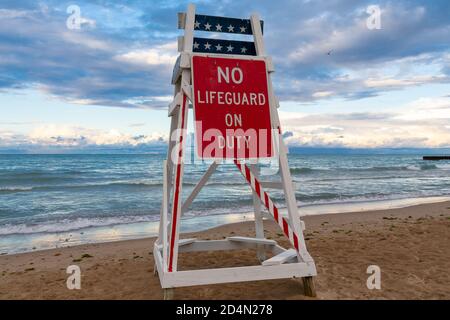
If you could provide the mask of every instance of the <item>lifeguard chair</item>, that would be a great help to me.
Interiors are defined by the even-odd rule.
[[[307,250],[303,234],[304,225],[299,215],[287,159],[287,149],[282,139],[278,111],[278,102],[273,93],[271,78],[274,69],[271,58],[265,55],[262,30],[263,23],[255,13],[248,20],[195,14],[195,5],[190,4],[186,13],[178,13],[178,27],[184,30],[184,35],[178,38],[178,49],[180,53],[173,72],[174,97],[167,114],[171,117],[170,138],[167,158],[164,162],[163,175],[163,197],[160,215],[159,235],[154,247],[155,271],[158,275],[167,299],[173,294],[172,289],[177,287],[286,278],[303,278],[305,295],[315,296],[313,278],[316,274],[315,263]],[[232,95],[224,93],[221,97],[236,100],[221,101],[228,105],[237,102],[237,93],[241,92],[240,103],[246,101],[249,106],[259,106],[248,110],[255,113],[246,122],[259,127],[270,126],[269,139],[259,147],[253,156],[246,150],[242,154],[229,157],[212,153],[205,157],[212,159],[211,165],[183,203],[181,195],[182,190],[188,111],[192,104],[197,124],[211,118],[211,112],[221,112],[221,108],[207,108],[213,104],[220,105],[219,94],[206,98],[201,96],[201,91],[222,86],[236,93]],[[256,238],[235,236],[220,240],[179,239],[179,233],[182,214],[187,210],[215,170],[224,160],[231,160],[252,189]],[[251,266],[179,271],[177,267],[178,252],[189,252],[246,249],[254,247],[262,264]],[[290,242],[292,247],[288,249],[282,247],[274,240],[265,238],[261,205],[265,207]],[[280,182],[260,182],[257,159],[274,155],[275,151],[279,167]],[[253,42],[194,37],[195,31],[205,31],[253,36]],[[283,216],[265,189],[283,189],[288,215]],[[249,74],[253,77],[245,86],[261,91],[249,93],[247,97],[237,84],[243,84],[243,76]],[[197,145],[202,143],[201,130],[196,127]],[[217,66],[218,80],[208,78],[216,71],[210,66]],[[272,251],[273,257],[265,258],[265,251]],[[220,83],[229,81],[230,76],[234,78],[234,84]],[[200,153],[206,148],[198,146]]]

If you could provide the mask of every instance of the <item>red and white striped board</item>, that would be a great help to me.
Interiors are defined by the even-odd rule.
[[[239,170],[250,185],[251,187],[256,193],[269,212],[288,238],[295,249],[299,252],[299,246],[298,235],[293,231],[288,222],[286,218],[282,217],[278,209],[271,199],[267,192],[263,190],[261,183],[257,179],[248,166],[238,160],[234,160],[235,163]]]
[[[178,139],[178,145],[179,149],[177,153],[177,158],[175,164],[175,179],[173,199],[172,214],[170,238],[169,244],[168,267],[168,273],[173,271],[174,262],[177,258],[177,247],[176,242],[178,241],[179,227],[179,220],[181,216],[181,199],[182,183],[183,165],[182,167],[183,159],[183,143],[184,135],[186,127],[186,119],[187,98],[185,94],[183,94],[182,103],[180,107],[181,117],[180,122],[180,127]]]

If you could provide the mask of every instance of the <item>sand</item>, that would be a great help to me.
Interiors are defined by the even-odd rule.
[[[450,299],[450,202],[419,205],[407,208],[357,213],[343,213],[305,217],[306,228],[305,235],[309,251],[316,261],[318,275],[315,279],[318,299]],[[0,256],[0,299],[161,299],[163,295],[158,279],[153,273],[152,238],[86,245],[11,255]],[[174,299],[313,299],[304,296],[301,282],[297,279],[278,280],[179,288],[175,290]],[[249,265],[258,263],[254,250],[240,250],[225,252],[180,254],[179,265],[182,269]],[[201,232],[183,235],[189,237],[194,236],[201,239],[219,239],[233,235],[254,236],[253,221],[227,225]],[[66,286],[66,267],[75,264],[80,266],[82,274],[81,290],[68,290]],[[366,285],[367,275],[366,270],[369,265],[378,265],[381,269],[381,290],[369,290]],[[267,220],[265,227],[267,237],[278,240],[281,245],[288,246],[287,242],[275,224]]]

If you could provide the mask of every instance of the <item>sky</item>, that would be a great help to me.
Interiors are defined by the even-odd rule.
[[[203,14],[245,18],[256,11],[264,21],[264,36],[267,54],[272,57],[276,71],[273,77],[274,90],[280,102],[280,117],[288,146],[347,148],[450,148],[450,4],[449,0],[423,1],[404,0],[390,1],[333,0],[305,1],[213,1],[195,1],[197,13]],[[183,31],[177,29],[177,13],[187,10],[188,1],[110,1],[106,0],[40,1],[1,0],[0,5],[0,152],[61,152],[73,150],[112,148],[116,150],[146,150],[151,147],[164,145],[168,138],[169,122],[167,107],[173,95],[173,88],[170,82],[173,66],[177,56],[177,38]],[[79,29],[74,28],[73,18],[79,8]],[[379,17],[372,9],[379,9]]]

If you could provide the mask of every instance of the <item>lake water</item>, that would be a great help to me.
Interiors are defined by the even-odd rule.
[[[154,234],[156,230],[162,194],[162,161],[166,156],[164,152],[156,152],[152,154],[102,155],[0,155],[0,252],[14,252],[90,242],[122,239]],[[433,162],[423,161],[420,155],[311,155],[289,154],[289,160],[298,203],[305,212],[321,213],[321,209],[340,204],[370,203],[434,197],[450,197],[450,162]],[[244,214],[252,209],[251,189],[233,165],[221,165],[194,203],[191,210],[185,214],[187,230],[206,228],[218,223],[241,221],[252,218]],[[186,165],[184,193],[185,197],[207,168],[206,164]],[[282,195],[279,191],[271,191],[274,201],[283,207]],[[267,176],[266,180],[273,180],[277,176]]]

